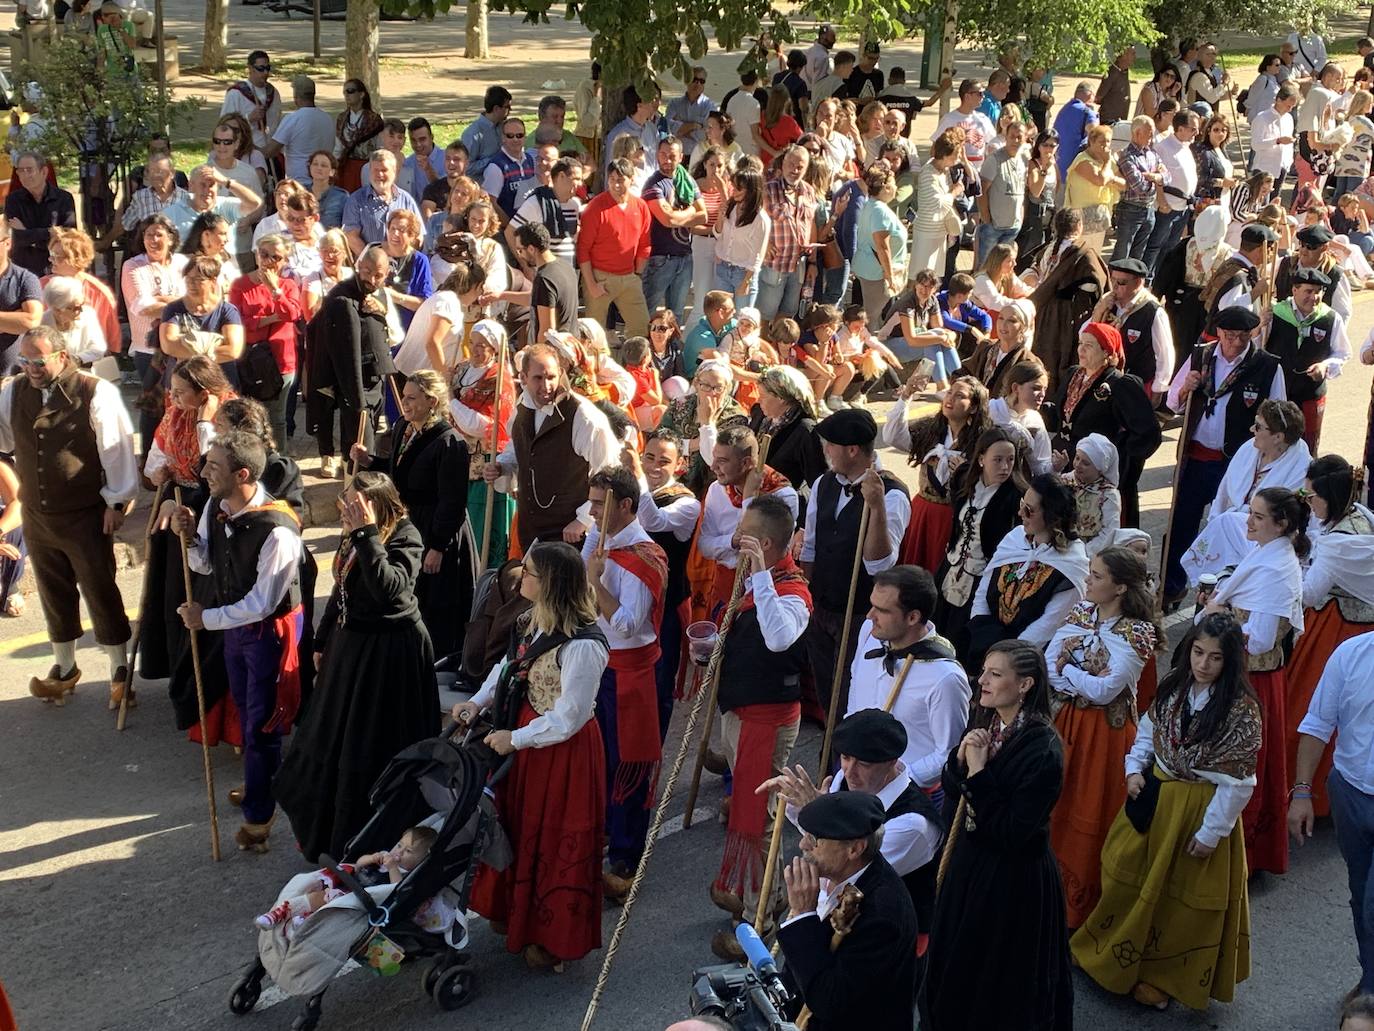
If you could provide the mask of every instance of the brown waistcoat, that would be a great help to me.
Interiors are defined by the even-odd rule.
[[[573,394],[563,397],[535,433],[535,411],[522,403],[517,406],[511,436],[517,463],[518,502],[518,528],[521,545],[527,549],[535,540],[559,540],[562,532],[588,497],[589,463],[575,452],[573,445],[573,423],[579,401]]]
[[[72,367],[57,377],[46,403],[41,390],[33,387],[23,375],[15,381],[11,414],[17,471],[20,481],[20,499],[26,509],[51,515],[78,511],[105,504],[99,491],[105,482],[89,408],[99,380]]]

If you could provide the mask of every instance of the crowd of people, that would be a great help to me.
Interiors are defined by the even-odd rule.
[[[382,117],[361,81],[348,79],[337,118],[316,108],[314,82],[297,77],[286,113],[266,53],[254,51],[185,187],[160,140],[122,214],[129,239],[117,298],[90,270],[94,250],[33,152],[21,155],[0,236],[0,343],[11,379],[0,395],[0,603],[31,561],[55,658],[30,693],[60,706],[77,686],[78,596],[85,599],[109,667],[110,707],[135,700],[132,673],[168,678],[180,729],[243,749],[239,848],[265,852],[280,807],[306,860],[341,854],[368,816],[368,788],[392,754],[440,729],[435,659],[454,658],[472,695],[451,713],[515,764],[496,794],[513,861],[478,873],[471,904],[532,968],[557,968],[600,947],[603,900],[623,901],[641,864],[673,711],[706,689],[686,632],[715,624],[719,742],[707,767],[727,779],[724,847],[709,901],[777,941],[812,1028],[970,1029],[1071,1026],[1074,965],[1106,989],[1153,1007],[1229,1002],[1250,972],[1247,879],[1259,870],[1282,875],[1315,814],[1333,813],[1348,865],[1364,977],[1350,999],[1374,989],[1374,927],[1365,911],[1371,712],[1356,690],[1374,623],[1374,515],[1362,502],[1363,466],[1319,448],[1328,385],[1351,357],[1351,293],[1372,285],[1371,74],[1352,76],[1296,33],[1242,94],[1209,44],[1186,41],[1132,100],[1133,49],[1059,103],[1048,71],[1008,48],[989,78],[940,83],[953,105],[927,141],[912,130],[926,104],[870,42],[855,56],[823,25],[810,49],[779,53],[771,84],[750,70],[716,103],[701,67],[671,101],[635,85],[605,97],[595,65],[571,101],[549,95],[524,119],[504,86],[488,87],[476,120],[441,151],[427,120]],[[315,560],[301,541],[303,439],[314,436],[320,477],[342,479],[329,601],[315,618]],[[115,578],[111,539],[143,489],[154,493],[138,656]],[[1140,528],[1140,476],[1171,426],[1182,436],[1163,553]],[[835,762],[812,778],[795,750],[801,721],[832,716]],[[776,807],[802,831],[802,858],[766,869]],[[141,390],[133,420],[101,359],[126,348]],[[1185,605],[1196,610],[1183,642],[1170,653],[1162,618]],[[1248,168],[1234,139],[1233,101],[1251,125]],[[206,716],[197,711],[191,637],[199,642]],[[723,960],[744,957],[725,927],[710,944]],[[602,106],[614,100],[625,118],[602,135]],[[889,469],[904,460],[916,470],[912,492]]]

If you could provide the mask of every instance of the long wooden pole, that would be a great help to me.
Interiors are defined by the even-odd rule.
[[[496,461],[501,415],[501,402],[506,362],[506,342],[503,338],[499,345],[497,356],[496,391],[494,402],[492,424],[487,460],[489,464]],[[487,568],[493,519],[493,513],[495,493],[494,483],[488,482],[485,489],[485,502],[481,543],[479,572]]]
[[[366,448],[365,439],[368,413],[365,409],[359,413],[355,443]],[[348,461],[348,469],[344,484],[344,491],[350,488],[358,470],[358,461],[350,455]]]
[[[220,843],[212,764],[210,755],[201,659],[197,631],[188,628],[198,709],[198,715],[201,738],[203,762],[211,829],[211,852],[213,861],[218,862],[220,858]],[[191,572],[189,564],[189,546],[187,534],[177,534],[180,545],[184,589],[187,603],[193,602]],[[180,487],[174,487],[174,495],[178,510],[183,507]]]
[[[166,488],[166,484],[160,484],[155,492],[145,530],[144,541],[145,545],[144,570],[138,614],[138,620],[128,657],[127,678],[118,706],[116,725],[118,731],[124,731],[130,701],[133,695],[133,686],[137,665],[139,649],[147,616],[147,600],[152,564],[149,560],[148,553],[159,510]]]
[[[854,601],[863,560],[863,551],[871,510],[865,501],[860,519],[856,549],[851,574],[847,603],[840,636],[837,642],[835,671],[833,677],[819,770],[819,776],[824,777],[828,767],[844,669],[846,650],[853,619]]]
[[[893,708],[903,686],[915,657],[908,654],[905,658],[883,707],[884,712],[890,713]]]
[[[765,933],[766,919],[769,915],[769,901],[775,879],[775,871],[780,851],[783,827],[785,822],[786,803],[776,792],[774,796],[775,811],[771,835],[758,903],[753,924],[755,931],[761,936]]]

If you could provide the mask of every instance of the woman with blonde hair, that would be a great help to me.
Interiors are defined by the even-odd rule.
[[[306,320],[311,321],[319,309],[325,296],[340,282],[352,277],[353,269],[351,249],[341,228],[327,229],[319,243],[318,248],[320,259],[320,269],[306,276],[300,283],[303,292]]]
[[[638,197],[652,172],[647,163],[645,149],[638,135],[626,134],[616,138],[612,144],[611,159],[613,161],[623,158],[629,161],[634,169],[634,173],[630,191],[634,196]]]
[[[1084,149],[1071,161],[1065,176],[1064,208],[1082,212],[1084,238],[1100,252],[1111,224],[1111,214],[1126,183],[1117,171],[1111,149],[1112,130],[1109,126],[1093,125],[1088,131]]]
[[[52,276],[64,276],[76,278],[82,284],[87,308],[98,322],[110,353],[118,353],[122,348],[122,340],[115,296],[109,286],[88,272],[94,258],[94,245],[89,235],[80,229],[54,228],[49,230],[48,250],[51,274],[39,281],[44,286]]]
[[[581,554],[568,543],[534,543],[523,559],[520,593],[533,607],[518,618],[510,649],[471,701],[454,706],[453,716],[461,725],[472,725],[485,710],[493,728],[484,741],[499,755],[515,755],[510,774],[496,787],[496,807],[515,856],[504,871],[481,865],[473,886],[471,907],[505,935],[507,951],[522,954],[529,967],[561,969],[563,961],[579,958],[601,945],[602,861],[606,799],[605,749],[594,713],[596,697],[610,656],[605,638],[596,625],[597,605]],[[551,909],[548,898],[560,900]]]
[[[960,159],[960,146],[943,134],[932,145],[930,158],[922,165],[917,174],[916,200],[917,205],[916,216],[912,226],[912,242],[907,277],[913,278],[922,271],[931,270],[938,276],[943,272],[950,236],[961,231],[962,222],[954,201],[964,193],[962,185],[950,186],[950,170]]]
[[[419,216],[413,211],[406,209],[396,209],[387,216],[383,248],[391,260],[391,271],[386,280],[386,291],[397,311],[403,330],[408,328],[417,309],[434,291],[429,259],[419,248],[423,235]]]

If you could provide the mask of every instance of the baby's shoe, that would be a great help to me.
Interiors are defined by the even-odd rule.
[[[290,900],[283,900],[271,909],[255,918],[255,925],[262,930],[269,930],[285,921],[291,914]]]

